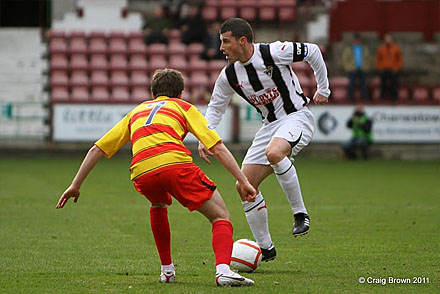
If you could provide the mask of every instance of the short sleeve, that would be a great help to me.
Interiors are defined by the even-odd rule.
[[[118,122],[115,126],[96,142],[95,145],[99,147],[104,153],[106,158],[110,158],[123,146],[130,140],[129,118],[127,114],[122,120]]]
[[[187,122],[187,126],[189,131],[196,136],[199,141],[208,149],[214,146],[217,142],[221,141],[221,139],[214,128],[211,126],[205,118],[199,111],[196,107],[192,106],[185,114]]]

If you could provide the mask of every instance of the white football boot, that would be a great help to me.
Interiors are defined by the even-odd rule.
[[[217,273],[216,276],[216,282],[217,286],[229,287],[242,286],[250,286],[254,285],[254,281],[250,279],[248,279],[234,272],[230,272],[232,273],[227,275]]]
[[[166,272],[161,272],[159,279],[159,282],[162,283],[174,283],[175,281],[175,272],[173,271],[164,271]]]

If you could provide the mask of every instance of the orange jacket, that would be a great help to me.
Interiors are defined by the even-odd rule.
[[[388,45],[383,43],[377,50],[376,56],[375,58],[376,66],[378,70],[392,70],[397,71],[401,69],[403,63],[402,54],[399,46],[393,43]]]

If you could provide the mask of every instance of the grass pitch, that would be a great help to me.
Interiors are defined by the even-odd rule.
[[[254,273],[245,275],[255,280],[256,287],[218,290],[214,281],[214,258],[211,248],[210,224],[197,212],[190,213],[176,201],[169,209],[172,237],[172,250],[177,272],[177,283],[165,285],[157,283],[160,264],[149,225],[147,201],[135,191],[129,179],[128,170],[130,159],[124,156],[101,161],[83,185],[81,196],[77,204],[70,201],[62,210],[54,210],[58,198],[71,181],[82,160],[82,155],[69,157],[21,158],[0,158],[0,293],[261,293],[440,293],[440,184],[440,162],[362,161],[313,160],[299,157],[296,165],[312,224],[310,234],[295,239],[291,235],[292,217],[288,203],[273,175],[261,187],[268,206],[271,233],[279,255],[275,261],[264,263]],[[234,189],[234,180],[217,162],[209,165],[197,161],[199,165],[217,184],[231,214],[234,230],[234,239],[252,238],[237,194]],[[408,279],[412,283],[389,283],[389,278]],[[361,277],[367,280],[363,283],[358,283]]]

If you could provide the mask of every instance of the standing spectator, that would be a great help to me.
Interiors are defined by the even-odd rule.
[[[371,132],[372,126],[372,121],[367,117],[365,113],[362,105],[357,105],[353,114],[351,118],[347,122],[347,127],[352,129],[353,133],[352,138],[348,142],[344,143],[342,147],[344,151],[345,155],[348,159],[357,159],[359,150],[363,159],[368,159],[368,152],[369,148],[372,143],[372,136]]]
[[[189,7],[188,14],[182,21],[181,29],[182,33],[182,42],[188,45],[188,44],[196,42],[203,43],[206,35],[206,25],[203,19],[200,14],[200,10],[198,6],[193,5]]]
[[[220,50],[221,41],[219,35],[220,23],[216,21],[211,24],[207,32],[206,37],[204,41],[204,45],[205,47],[201,57],[206,60],[220,59],[223,60],[225,59],[225,56]]]
[[[147,18],[144,24],[145,42],[148,45],[155,43],[159,43],[168,44],[168,40],[167,35],[168,30],[172,28],[171,22],[169,20],[164,14],[162,6],[158,5],[154,8],[154,14],[152,18]]]
[[[363,45],[359,34],[355,34],[353,40],[352,45],[346,47],[343,53],[343,65],[346,72],[348,73],[349,81],[348,94],[347,92],[348,98],[352,101],[354,101],[354,93],[356,82],[359,81],[362,101],[367,99],[367,73],[370,67],[371,58],[370,53],[368,47]]]
[[[401,50],[399,46],[393,42],[392,36],[389,34],[385,34],[384,39],[384,43],[377,49],[375,60],[376,66],[380,74],[381,82],[381,98],[385,99],[387,89],[391,90],[390,91],[392,100],[394,101],[397,99],[398,89],[398,80],[399,72],[402,66],[403,61],[402,56]],[[388,81],[390,86],[388,88]]]

